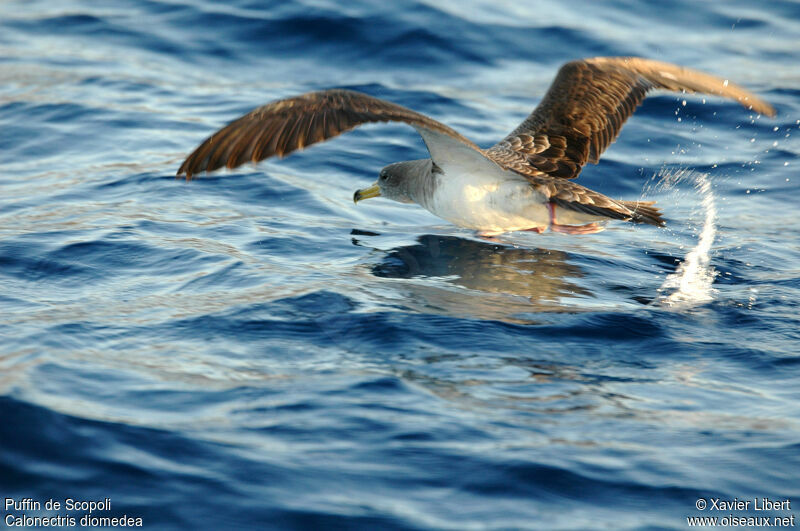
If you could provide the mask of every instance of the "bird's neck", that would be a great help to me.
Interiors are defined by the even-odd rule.
[[[442,175],[441,170],[433,171],[434,167],[430,159],[423,159],[413,170],[410,174],[410,179],[416,181],[415,185],[409,187],[412,199],[425,208],[430,208],[433,197],[433,193],[439,179]]]

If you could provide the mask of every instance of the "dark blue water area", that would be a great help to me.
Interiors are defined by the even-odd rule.
[[[0,3],[0,423],[0,492],[3,526],[14,529],[17,517],[83,517],[88,511],[63,507],[66,500],[111,502],[92,517],[136,517],[149,529],[687,529],[687,516],[800,518],[800,236],[796,205],[800,143],[800,79],[797,68],[800,4],[789,2],[491,2],[175,1],[17,1]],[[486,148],[512,130],[540,100],[562,62],[599,55],[638,55],[702,69],[743,85],[777,107],[773,119],[712,96],[653,93],[597,164],[586,167],[578,182],[617,198],[657,200],[668,222],[664,229],[615,222],[594,236],[514,233],[483,240],[414,206],[378,199],[352,204],[353,191],[373,183],[382,165],[428,155],[414,129],[394,124],[368,125],[292,156],[184,180],[173,177],[186,155],[216,129],[260,104],[310,90],[344,87],[394,101],[439,119]],[[745,508],[715,509],[711,500],[749,501]],[[60,500],[60,510],[24,504]],[[782,505],[757,511],[764,498]]]

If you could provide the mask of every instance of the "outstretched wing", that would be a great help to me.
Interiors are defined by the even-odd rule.
[[[202,171],[212,171],[223,166],[233,168],[249,161],[256,162],[275,155],[284,156],[294,151],[338,135],[365,123],[396,121],[412,125],[423,138],[434,161],[465,149],[483,154],[475,144],[444,124],[400,105],[357,92],[337,89],[309,93],[273,102],[258,108],[232,122],[215,133],[194,150],[179,168],[177,175],[186,174],[187,178]]]
[[[775,116],[774,108],[750,92],[726,80],[701,72],[668,63],[633,57],[599,57],[566,63],[560,70],[544,98],[532,113],[511,133],[496,145],[486,150],[486,154],[500,165],[526,175],[548,175],[553,177],[576,178],[586,162],[597,163],[601,154],[617,137],[624,123],[652,88],[715,95],[732,99],[760,114]]]

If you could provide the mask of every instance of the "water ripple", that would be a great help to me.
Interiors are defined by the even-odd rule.
[[[136,0],[105,6],[83,0],[58,3],[37,0],[0,3],[0,298],[0,489],[6,497],[113,499],[108,516],[139,516],[152,528],[545,529],[683,529],[698,497],[800,499],[798,487],[800,238],[793,203],[800,114],[796,69],[799,4],[597,2],[587,3],[428,0],[392,5],[368,0],[291,2]],[[364,127],[290,157],[202,176],[190,182],[173,177],[185,154],[220,126],[266,101],[309,90],[341,86],[391,100],[441,120],[486,147],[512,130],[542,96],[560,64],[572,58],[612,54],[648,56],[706,70],[742,83],[777,106],[778,118],[759,117],[718,98],[656,93],[645,101],[599,164],[586,167],[579,181],[617,198],[656,200],[669,221],[665,229],[611,223],[605,232],[589,236],[510,234],[489,242],[441,221],[420,208],[379,200],[353,206],[352,192],[371,182],[385,163],[425,156],[425,145],[411,127],[389,124]]]

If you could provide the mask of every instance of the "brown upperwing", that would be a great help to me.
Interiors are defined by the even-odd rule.
[[[256,162],[275,155],[284,156],[294,151],[335,136],[366,123],[397,121],[413,125],[427,143],[436,134],[443,134],[470,148],[483,153],[475,144],[447,126],[433,119],[397,104],[354,91],[334,89],[305,94],[273,102],[258,108],[230,123],[208,138],[188,156],[178,170],[177,175],[186,174],[187,179],[202,171],[212,171],[223,166],[233,168],[249,161]],[[427,131],[435,133],[428,136]]]
[[[501,165],[523,174],[568,178],[577,177],[586,162],[597,163],[601,154],[617,137],[622,126],[651,89],[659,89],[716,95],[732,99],[760,114],[775,116],[775,111],[770,105],[746,90],[728,81],[702,72],[663,62],[633,57],[599,57],[566,63],[560,70],[545,96],[532,113],[507,137],[486,151],[487,155]]]

